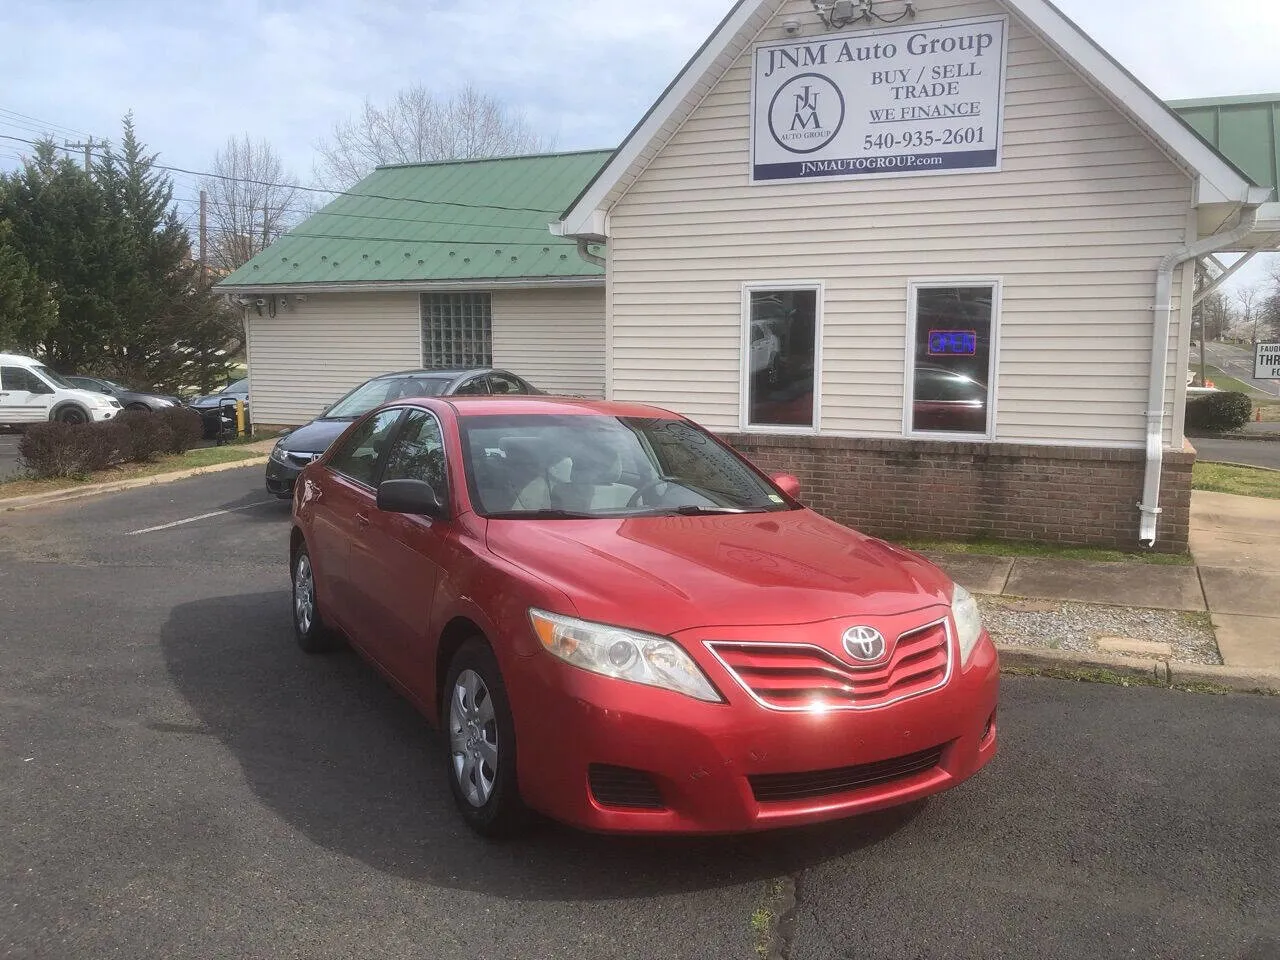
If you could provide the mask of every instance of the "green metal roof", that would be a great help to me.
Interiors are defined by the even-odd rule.
[[[551,236],[548,226],[599,170],[613,151],[594,151],[470,161],[457,161],[381,167],[218,284],[223,288],[251,288],[310,284],[543,279],[603,276],[603,269],[579,258],[574,241]]]
[[[1173,101],[1168,104],[1179,115],[1201,136],[1259,185],[1275,188],[1280,184],[1280,94]]]

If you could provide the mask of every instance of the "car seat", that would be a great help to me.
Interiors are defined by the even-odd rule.
[[[625,508],[636,491],[635,487],[620,482],[622,471],[622,462],[617,450],[593,448],[581,451],[572,458],[569,482],[557,481],[551,485],[551,502],[553,507],[573,511],[586,512],[594,510],[616,510]]]

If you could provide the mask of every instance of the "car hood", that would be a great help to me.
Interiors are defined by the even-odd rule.
[[[490,520],[487,527],[487,544],[493,552],[564,592],[582,617],[666,635],[697,627],[810,623],[847,616],[889,616],[951,602],[950,578],[921,556],[856,532],[806,509],[783,512],[713,516],[544,521]]]
[[[344,432],[353,421],[348,419],[317,419],[291,432],[281,439],[280,445],[283,450],[305,453],[324,453],[334,440]]]
[[[101,407],[110,406],[113,398],[108,395],[95,391],[79,388],[63,388],[62,392],[66,394],[68,398],[78,400],[89,406],[96,406]]]
[[[194,397],[188,401],[188,406],[205,408],[218,406],[224,401],[229,401],[240,400],[247,403],[248,399],[242,395],[234,394],[215,394]]]

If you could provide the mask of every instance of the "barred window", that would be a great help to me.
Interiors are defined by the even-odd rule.
[[[421,296],[422,335],[424,368],[435,369],[456,369],[492,366],[492,326],[490,293],[428,293]]]

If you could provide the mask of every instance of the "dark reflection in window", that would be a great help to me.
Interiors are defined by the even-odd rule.
[[[749,424],[759,426],[791,426],[810,427],[814,425],[814,409],[817,290],[788,290],[784,291],[752,291],[751,296],[748,369]]]
[[[914,390],[912,416],[912,430],[980,434],[987,434],[990,377],[994,288],[990,286],[922,288],[916,291],[916,320],[914,354]]]

